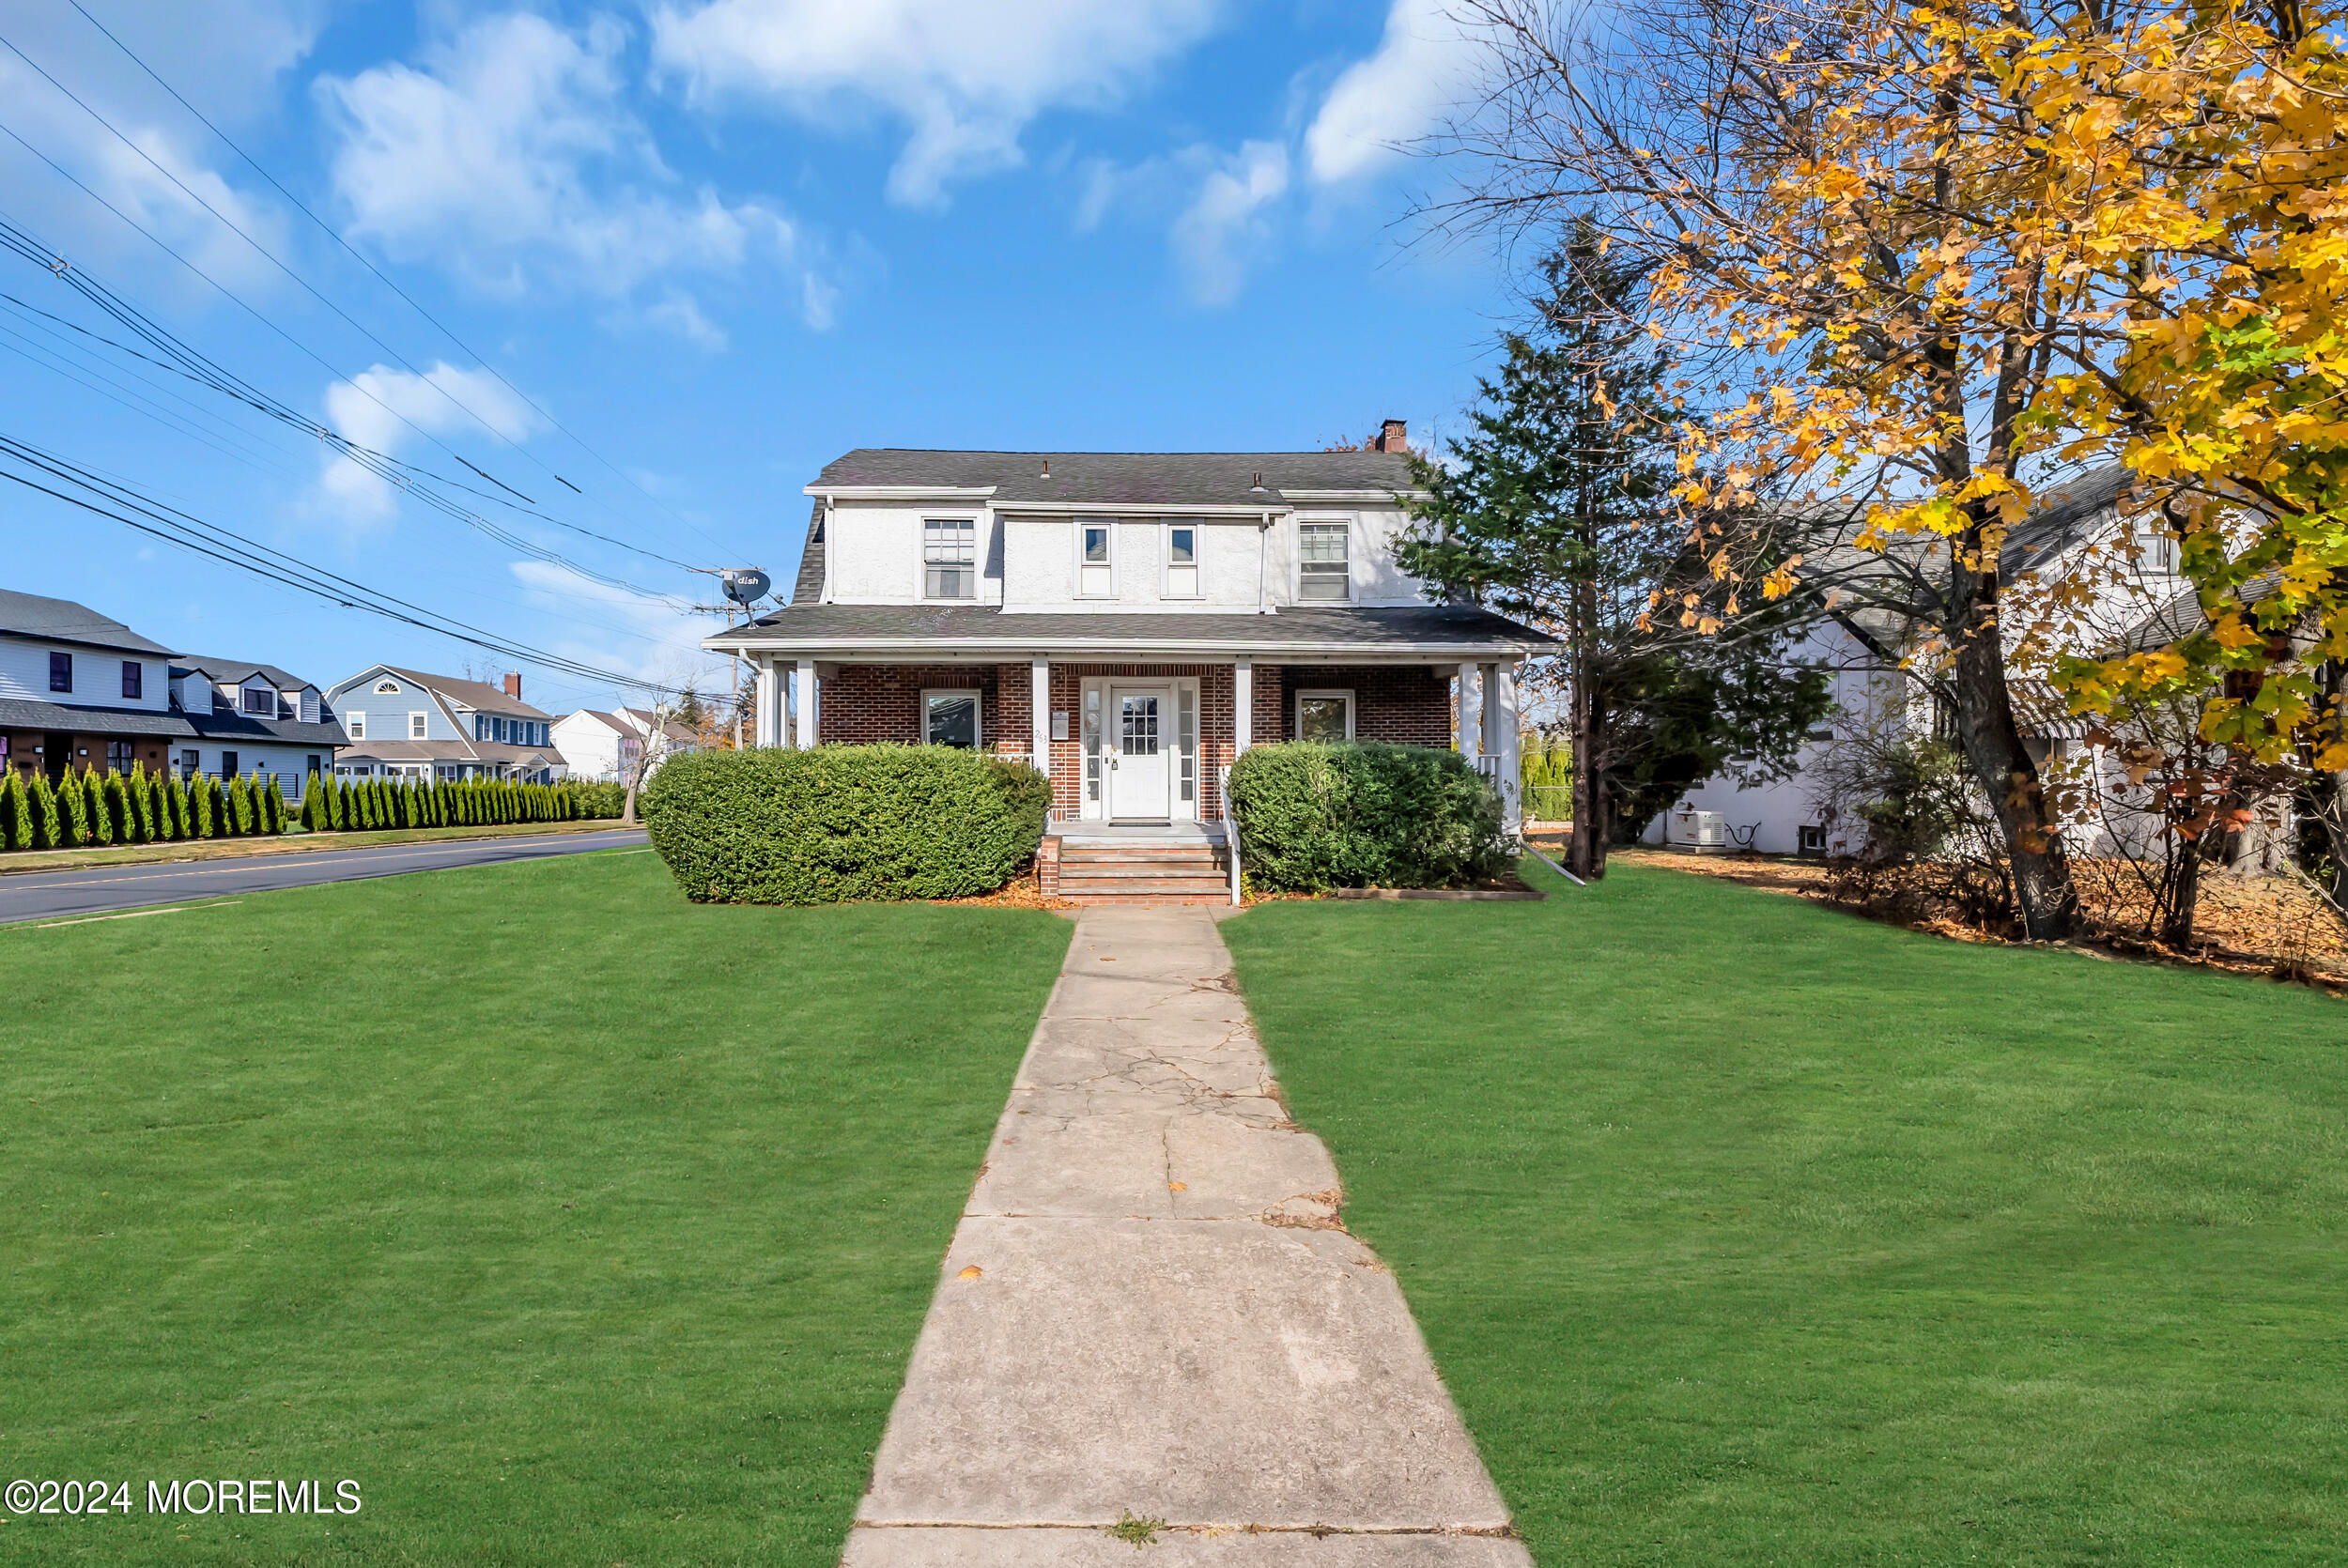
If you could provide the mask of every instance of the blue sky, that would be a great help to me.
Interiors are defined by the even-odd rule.
[[[0,103],[0,215],[232,373],[352,440],[491,492],[458,458],[529,497],[542,517],[443,490],[506,533],[497,539],[399,492],[317,441],[27,310],[122,335],[41,265],[0,253],[0,432],[398,598],[595,667],[674,681],[710,669],[692,650],[707,625],[673,607],[710,590],[672,564],[580,535],[583,528],[693,565],[761,564],[787,583],[808,515],[800,488],[831,455],[858,445],[1144,449],[1316,448],[1405,416],[1418,438],[1457,419],[1510,297],[1489,252],[1415,245],[1403,216],[1444,170],[1388,148],[1428,131],[1468,69],[1433,0],[683,0],[519,7],[383,0],[81,0],[82,6],[333,231],[322,230],[64,0],[1,0]],[[376,661],[487,673],[507,662],[434,634],[317,602],[13,485],[0,486],[0,586],[82,600],[178,649],[277,662],[325,683]],[[595,679],[525,669],[525,694],[555,712],[620,695]]]

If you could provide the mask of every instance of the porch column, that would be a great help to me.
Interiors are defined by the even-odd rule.
[[[754,657],[753,723],[755,746],[768,747],[783,744],[781,675],[771,658]]]
[[[1031,658],[1031,759],[1033,765],[1048,778],[1051,773],[1050,660],[1045,655]]]
[[[1252,746],[1252,659],[1244,655],[1234,658],[1234,680],[1233,750],[1235,758]]]
[[[805,658],[796,661],[795,672],[795,697],[796,711],[796,746],[803,749],[812,749],[817,744],[817,684],[814,661]]]
[[[1456,701],[1458,741],[1460,752],[1473,765],[1482,754],[1482,726],[1479,720],[1476,698],[1473,694],[1475,688],[1478,667],[1471,662],[1463,662],[1458,668],[1458,686]]]
[[[1486,667],[1491,698],[1487,704],[1488,718],[1497,729],[1498,784],[1504,809],[1504,829],[1512,834],[1522,832],[1518,701],[1513,662]]]

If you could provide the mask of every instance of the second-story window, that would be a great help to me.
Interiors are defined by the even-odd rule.
[[[244,714],[274,717],[277,704],[275,691],[266,688],[245,687],[240,689],[241,710]]]
[[[976,592],[975,521],[968,518],[930,519],[923,524],[924,597],[935,599],[973,599]]]
[[[1167,568],[1166,592],[1168,597],[1197,597],[1199,592],[1198,566],[1197,559],[1197,529],[1192,525],[1172,525],[1167,530]]]
[[[343,715],[347,734],[354,741],[362,741],[365,739],[365,715],[363,711],[352,711]]]
[[[1340,601],[1350,599],[1349,527],[1343,523],[1299,524],[1299,599],[1308,601]]]
[[[424,711],[411,711],[409,715],[409,738],[415,740],[423,740],[427,738],[427,713]]]
[[[121,661],[121,695],[127,699],[138,700],[143,699],[143,666],[137,661]]]
[[[70,692],[72,688],[72,655],[67,653],[52,652],[49,655],[49,689],[54,692]]]
[[[1081,597],[1110,597],[1115,592],[1111,546],[1111,524],[1104,522],[1086,522],[1079,525],[1079,561],[1077,592]]]

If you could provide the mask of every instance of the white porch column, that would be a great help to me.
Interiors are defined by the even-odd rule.
[[[1234,658],[1234,684],[1233,745],[1234,758],[1252,746],[1252,659],[1244,655]]]
[[[1033,765],[1048,778],[1051,773],[1051,736],[1050,660],[1043,655],[1031,658],[1031,761]]]
[[[760,748],[782,744],[782,697],[780,673],[772,658],[753,656],[754,685],[753,696],[753,741]]]
[[[1479,718],[1478,700],[1475,696],[1477,666],[1471,662],[1462,662],[1458,668],[1458,685],[1456,702],[1458,743],[1460,752],[1473,765],[1482,754],[1482,725]]]
[[[1487,704],[1488,716],[1497,729],[1498,784],[1504,809],[1504,828],[1511,834],[1522,833],[1522,825],[1518,702],[1514,663],[1487,666],[1489,688],[1493,697]]]
[[[794,695],[796,711],[796,746],[803,749],[812,749],[817,744],[817,684],[814,660],[801,659],[796,663]]]

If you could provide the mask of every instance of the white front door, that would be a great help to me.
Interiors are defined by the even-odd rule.
[[[1171,691],[1165,688],[1112,688],[1109,759],[1109,807],[1112,819],[1168,819],[1175,716]]]

